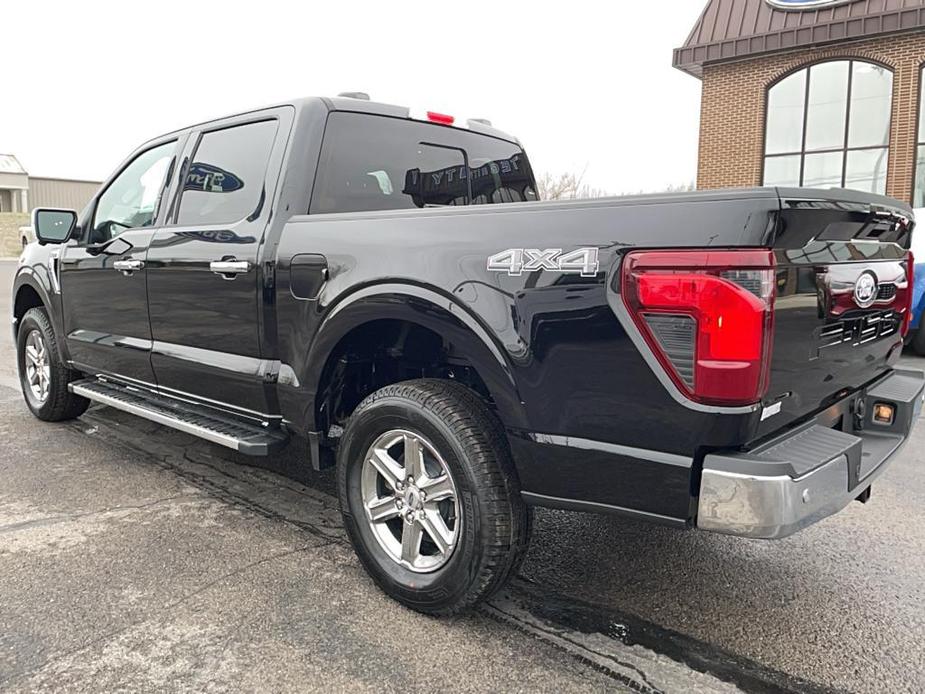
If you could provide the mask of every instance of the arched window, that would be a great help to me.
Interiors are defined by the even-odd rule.
[[[885,193],[889,148],[893,75],[888,69],[864,61],[844,60],[816,64],[794,73],[772,86],[768,92],[763,183],[768,186],[845,187],[881,194]]]
[[[925,207],[925,81],[925,67],[923,67],[920,73],[920,99],[918,119],[917,150],[917,155],[915,179],[915,185],[913,195],[913,207],[918,208]]]

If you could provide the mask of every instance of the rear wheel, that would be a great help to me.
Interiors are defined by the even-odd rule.
[[[23,317],[17,333],[17,351],[20,382],[27,405],[36,417],[45,421],[60,421],[75,418],[87,409],[89,401],[68,391],[68,384],[80,377],[79,373],[69,368],[60,360],[55,334],[44,308],[31,308]]]
[[[465,387],[448,381],[418,380],[385,387],[363,401],[349,420],[339,449],[338,482],[340,501],[346,528],[359,558],[376,583],[388,594],[412,609],[433,614],[454,614],[467,608],[495,592],[520,565],[529,539],[531,512],[521,499],[503,428],[481,399]]]

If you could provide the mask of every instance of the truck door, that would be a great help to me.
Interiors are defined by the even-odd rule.
[[[261,349],[260,330],[264,277],[259,261],[263,235],[270,219],[276,185],[292,119],[292,109],[276,109],[218,122],[191,135],[169,224],[155,233],[148,254],[148,294],[152,336],[152,364],[161,393],[234,410],[246,415],[264,419],[273,415],[265,379],[271,363]]]
[[[164,215],[161,203],[166,197],[170,171],[174,168],[181,142],[175,137],[148,147],[129,160],[85,211],[78,237],[61,250],[59,275],[64,309],[65,334],[70,355],[83,371],[94,374],[105,374],[154,387],[154,376],[150,365],[151,335],[146,302],[146,251]]]

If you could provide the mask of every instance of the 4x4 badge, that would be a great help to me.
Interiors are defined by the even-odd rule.
[[[545,270],[579,274],[585,277],[595,277],[599,270],[599,248],[581,248],[574,251],[563,253],[562,249],[537,249],[521,248],[505,250],[488,258],[487,268],[488,272],[502,272],[514,276],[519,276],[526,272],[533,272]]]

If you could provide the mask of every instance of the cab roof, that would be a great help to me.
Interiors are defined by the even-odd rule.
[[[407,107],[347,96],[323,97],[312,96],[300,98],[233,114],[227,114],[221,117],[194,124],[163,135],[157,139],[193,128],[197,128],[232,117],[262,111],[268,109],[289,106],[295,108],[297,112],[313,110],[322,104],[328,112],[341,111],[378,115],[415,120],[466,130],[505,140],[521,145],[520,141],[514,136],[492,126],[486,120],[455,118],[451,124],[428,119],[428,112],[423,110],[419,113]]]

